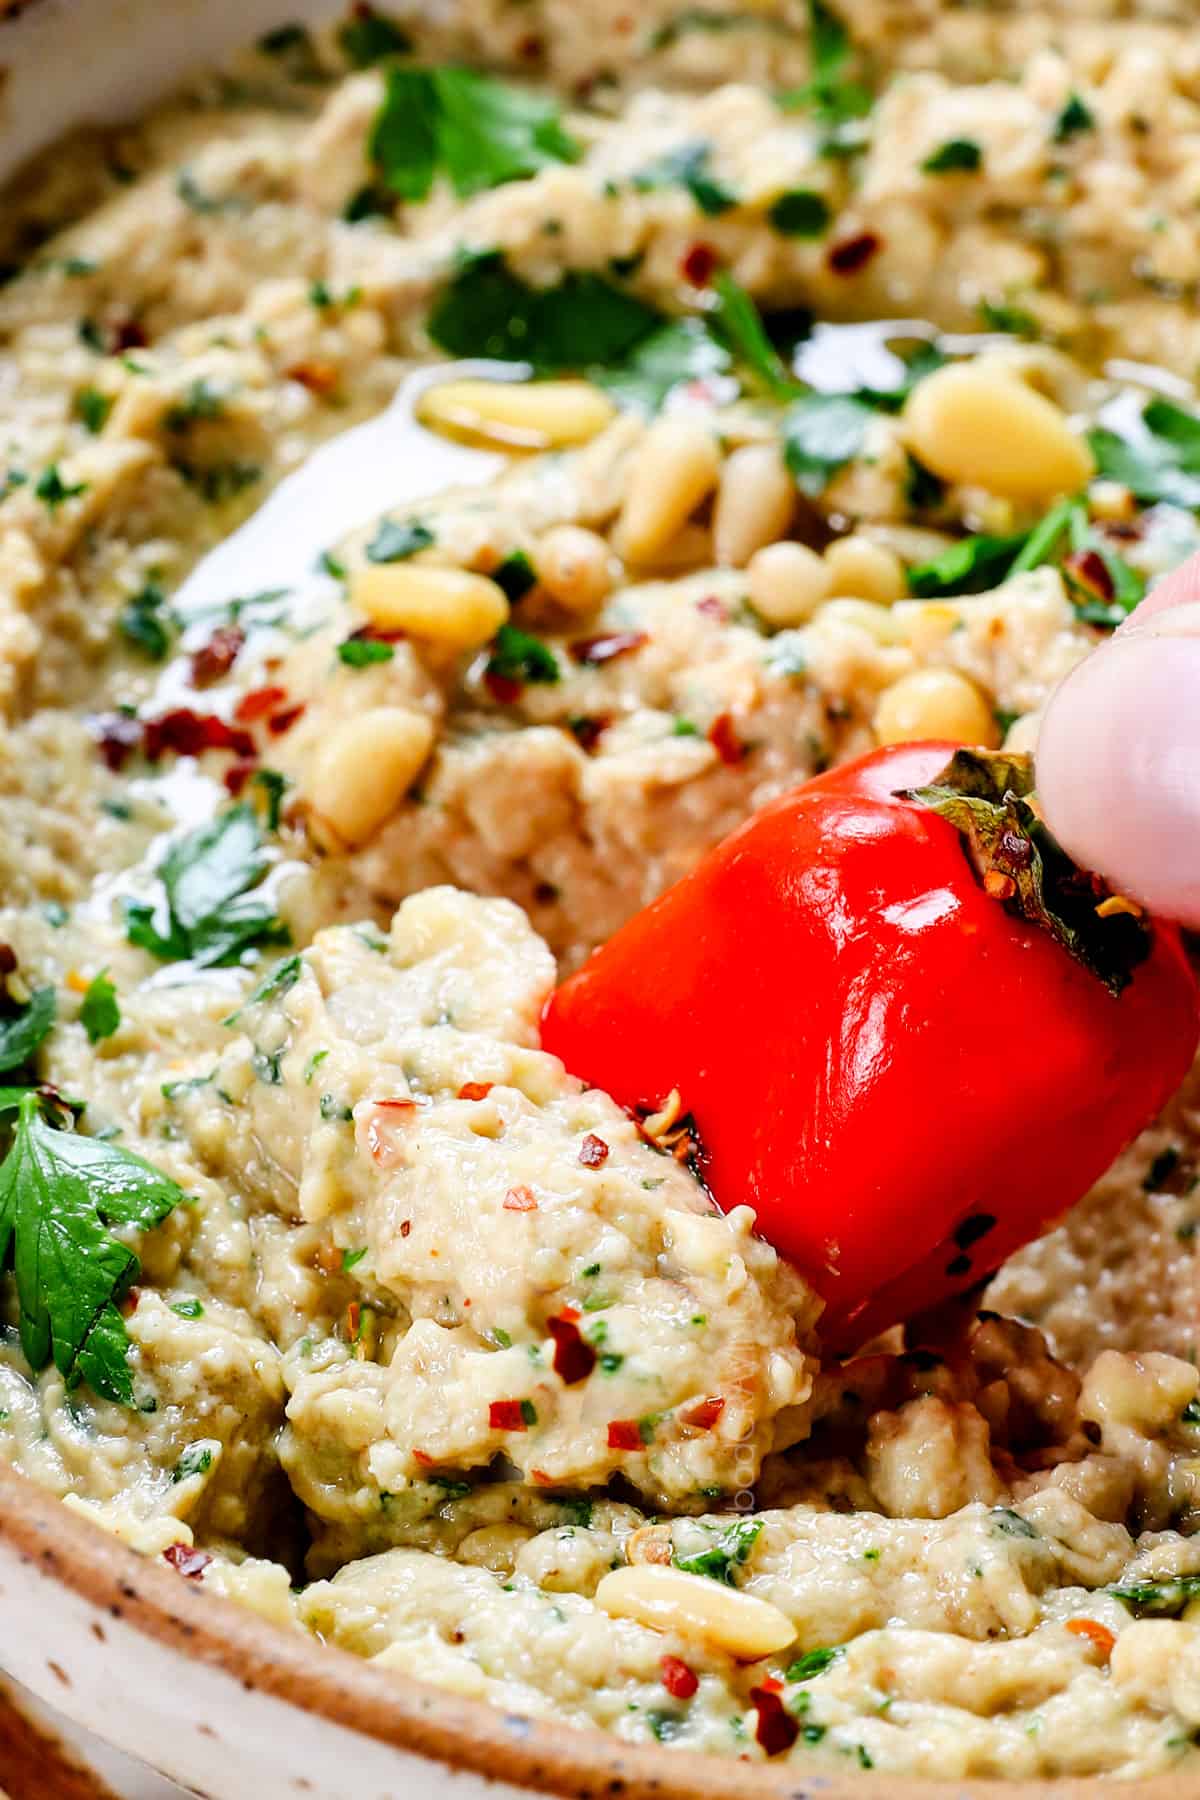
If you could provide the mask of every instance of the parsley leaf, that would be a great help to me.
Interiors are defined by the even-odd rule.
[[[1124,1605],[1137,1616],[1177,1616],[1188,1602],[1200,1596],[1200,1575],[1191,1574],[1109,1587],[1105,1591]]]
[[[718,305],[712,317],[714,330],[740,364],[746,367],[775,398],[788,398],[801,391],[768,336],[761,317],[752,298],[728,272],[721,271],[713,283]]]
[[[0,1018],[0,1070],[6,1074],[27,1065],[53,1025],[57,1008],[55,988],[47,986],[34,991],[26,1004],[13,1014]]]
[[[681,1570],[709,1577],[730,1586],[734,1586],[734,1570],[746,1562],[762,1529],[762,1519],[739,1518],[725,1528],[707,1550],[683,1557],[675,1556],[675,1564]]]
[[[858,124],[871,111],[872,101],[869,92],[848,73],[854,50],[849,33],[838,15],[821,0],[809,0],[811,76],[809,83],[778,96],[784,110],[809,109],[826,132],[821,152],[826,155],[853,153],[865,147],[865,136]]]
[[[352,15],[341,27],[337,35],[337,41],[348,62],[357,68],[369,67],[388,56],[404,54],[411,50],[412,44],[406,33],[389,18],[377,13],[368,6],[357,6]]]
[[[632,185],[636,191],[647,191],[666,186],[676,185],[684,187],[690,194],[700,211],[709,216],[718,216],[737,205],[736,196],[713,176],[709,167],[711,144],[702,140],[681,145],[666,153],[633,177]]]
[[[804,1653],[787,1668],[785,1680],[789,1682],[801,1682],[809,1680],[826,1671],[844,1652],[844,1647],[840,1646],[831,1647],[821,1646]]]
[[[93,435],[98,435],[102,430],[114,403],[114,398],[87,384],[78,390],[74,398],[74,411],[86,430]]]
[[[680,384],[726,374],[732,361],[726,348],[717,342],[700,318],[664,320],[652,329],[616,367],[590,370],[593,379],[613,395],[619,404],[637,407],[649,413],[657,412],[670,391]]]
[[[533,175],[545,167],[578,159],[579,149],[563,128],[558,107],[551,101],[462,67],[448,66],[431,69],[391,68],[384,101],[372,127],[369,152],[387,187],[408,202],[427,199],[437,171],[444,170],[459,198]]]
[[[79,1016],[90,1043],[94,1044],[113,1035],[120,1025],[121,1015],[115,988],[105,969],[93,978],[84,995]]]
[[[1200,418],[1166,399],[1156,398],[1147,403],[1140,418],[1146,435],[1130,439],[1102,426],[1089,432],[1089,441],[1101,476],[1121,482],[1142,502],[1167,502],[1192,510],[1200,508]]]
[[[261,853],[258,821],[254,809],[243,802],[186,836],[171,848],[158,871],[166,899],[166,931],[155,921],[161,910],[148,902],[125,901],[125,924],[129,940],[164,960],[190,959],[201,968],[236,963],[252,945],[289,942],[288,930],[268,903],[249,892],[262,880],[268,866]]]
[[[378,563],[389,563],[409,558],[421,550],[430,547],[435,541],[433,532],[418,520],[399,522],[386,517],[381,521],[365,549],[368,560]]]
[[[1053,131],[1053,142],[1061,144],[1069,141],[1078,134],[1095,129],[1095,118],[1091,111],[1078,93],[1073,92],[1059,112]]]
[[[117,622],[123,638],[153,661],[163,661],[171,649],[174,618],[167,608],[166,595],[156,581],[148,579],[139,590],[128,598]]]
[[[802,492],[812,498],[819,497],[834,474],[859,452],[875,409],[853,394],[810,393],[797,399],[789,409],[784,420],[785,461]]]
[[[542,372],[619,365],[664,320],[656,310],[593,274],[570,273],[554,287],[533,289],[512,273],[498,251],[465,257],[433,305],[427,327],[433,340],[451,356],[529,362]]]
[[[832,216],[828,202],[820,193],[809,189],[794,189],[781,194],[772,204],[767,213],[768,222],[780,235],[805,239],[821,237],[828,229]]]
[[[362,668],[387,662],[394,658],[394,645],[378,639],[353,637],[340,643],[337,647],[337,655],[340,663],[352,668]]]
[[[910,593],[921,598],[963,595],[985,592],[1002,582],[1025,543],[1025,534],[1002,536],[980,534],[958,541],[929,562],[911,567],[908,576]]]
[[[52,463],[41,473],[33,489],[35,496],[45,504],[52,513],[67,500],[83,494],[87,490],[88,483],[70,484],[64,481],[57,464]]]
[[[560,671],[553,653],[542,640],[511,625],[505,624],[497,632],[487,664],[487,674],[505,679],[551,684],[560,681]]]
[[[968,173],[976,172],[982,167],[983,155],[980,145],[974,140],[962,138],[948,140],[928,155],[920,165],[922,171],[929,174]]]
[[[37,1095],[31,1091],[22,1098],[12,1146],[0,1170],[0,1267],[11,1265],[15,1272],[21,1346],[32,1369],[41,1370],[51,1359],[70,1387],[86,1379],[97,1393],[127,1405],[132,1403],[132,1381],[126,1358],[128,1338],[116,1303],[141,1269],[136,1253],[110,1234],[109,1227],[125,1224],[146,1231],[159,1223],[185,1196],[174,1182],[140,1158],[114,1145],[54,1128],[42,1117]]]

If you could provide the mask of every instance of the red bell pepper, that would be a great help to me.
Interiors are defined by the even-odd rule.
[[[1071,864],[1036,815],[1029,761],[932,745],[891,746],[813,780],[758,812],[655,903],[637,915],[551,996],[543,1020],[543,1043],[573,1070],[645,1117],[676,1091],[687,1131],[675,1133],[722,1208],[750,1203],[764,1237],[807,1274],[827,1303],[824,1341],[842,1350],[973,1285],[1053,1223],[1157,1112],[1185,1075],[1200,1033],[1197,986],[1176,929],[1151,919]]]

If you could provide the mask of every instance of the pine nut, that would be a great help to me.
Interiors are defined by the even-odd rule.
[[[650,427],[632,460],[624,504],[613,537],[620,556],[634,562],[647,562],[658,556],[716,486],[721,468],[720,450],[710,429],[699,421],[686,418],[664,418]]]
[[[796,488],[777,446],[769,444],[747,444],[735,450],[724,465],[714,510],[713,529],[716,562],[723,567],[744,567],[756,551],[784,537],[796,508]]]
[[[908,443],[920,460],[938,476],[952,483],[979,486],[990,493],[1016,500],[1044,501],[1080,490],[1095,471],[1088,445],[1071,428],[1061,409],[1011,373],[967,363],[943,367],[919,382],[905,408],[903,422]]]
[[[593,439],[613,419],[616,409],[610,398],[588,381],[576,380],[529,382],[501,382],[473,379],[443,383],[426,389],[415,406],[420,423],[453,438],[501,449],[539,451],[581,444]]]
[[[995,748],[1001,739],[995,716],[981,692],[968,678],[954,670],[943,668],[918,669],[900,678],[881,695],[874,718],[874,733],[880,745],[926,739],[943,739],[962,744]]]
[[[872,601],[838,597],[826,603],[819,611],[818,622],[838,622],[866,631],[880,644],[895,644],[903,641],[903,631],[889,609]]]
[[[402,707],[387,706],[370,709],[339,724],[318,750],[307,785],[313,835],[330,850],[356,849],[368,841],[400,805],[433,747],[434,727],[425,715]]]
[[[613,584],[612,559],[608,544],[597,534],[576,525],[564,524],[551,529],[539,540],[534,558],[540,585],[554,600],[571,612],[590,613],[608,596]]]
[[[904,568],[895,553],[864,536],[852,535],[835,541],[826,550],[824,559],[832,580],[832,594],[836,597],[846,596],[888,605],[908,594]]]
[[[749,598],[756,612],[769,624],[779,627],[797,626],[807,621],[830,594],[832,583],[829,571],[822,557],[805,545],[791,542],[779,542],[758,550],[751,558],[747,570]]]
[[[653,1629],[710,1642],[742,1658],[755,1659],[782,1649],[794,1641],[797,1629],[779,1608],[752,1595],[724,1587],[707,1577],[655,1563],[615,1569],[604,1576],[596,1589],[595,1604],[611,1616],[629,1618]]]
[[[352,571],[349,593],[354,606],[373,624],[387,630],[403,630],[418,638],[460,650],[473,649],[490,640],[509,617],[508,601],[498,584],[479,574],[427,565],[373,564]]]

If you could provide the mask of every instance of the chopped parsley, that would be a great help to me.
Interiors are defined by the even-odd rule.
[[[1068,142],[1079,134],[1093,130],[1095,126],[1095,116],[1077,92],[1073,92],[1058,114],[1053,131],[1053,142],[1060,144]]]
[[[412,48],[411,39],[393,20],[375,11],[368,5],[357,5],[351,17],[340,27],[337,36],[338,44],[349,63],[356,68],[367,68],[390,56],[407,54]]]
[[[1200,1597],[1200,1573],[1123,1584],[1110,1587],[1105,1591],[1124,1605],[1137,1616],[1177,1616],[1190,1601]]]
[[[337,656],[341,663],[352,668],[362,668],[383,663],[392,660],[394,656],[394,645],[378,639],[353,637],[337,645]]]
[[[93,435],[97,435],[102,431],[114,403],[112,397],[89,385],[77,391],[74,400],[74,411],[86,430]]]
[[[865,133],[862,123],[872,106],[871,94],[852,74],[853,46],[848,30],[836,12],[821,0],[809,0],[811,71],[810,82],[779,96],[779,104],[786,110],[809,109],[823,131],[822,154],[830,156],[853,154],[865,147]]]
[[[366,556],[371,562],[388,563],[404,560],[433,545],[435,541],[433,532],[420,521],[413,519],[400,522],[385,517],[379,524],[366,547]]]
[[[1200,416],[1158,396],[1147,403],[1141,414],[1142,433],[1130,439],[1102,426],[1089,432],[1089,441],[1101,476],[1122,483],[1142,502],[1167,502],[1192,510],[1200,508]]]
[[[491,572],[491,579],[499,585],[512,606],[518,603],[537,585],[537,574],[529,557],[523,550],[514,550]]]
[[[262,854],[258,821],[253,808],[243,802],[176,842],[157,869],[163,892],[159,904],[127,899],[124,906],[128,940],[164,960],[189,959],[202,968],[239,962],[256,945],[287,943],[289,932],[268,902],[252,893],[266,873],[267,863]]]
[[[761,1519],[739,1518],[722,1530],[708,1549],[686,1556],[674,1556],[675,1566],[687,1572],[707,1576],[726,1585],[735,1586],[734,1571],[747,1562],[764,1524]]]
[[[982,167],[983,157],[981,146],[974,140],[966,138],[955,138],[947,141],[925,157],[920,166],[922,171],[929,174],[970,173],[976,172]]]
[[[91,981],[83,997],[79,1017],[89,1041],[93,1045],[113,1035],[120,1026],[121,1014],[115,988],[106,970],[102,970]]]
[[[493,642],[486,668],[487,675],[530,683],[557,683],[560,679],[560,670],[554,654],[542,640],[509,624],[500,627]]]
[[[34,495],[53,512],[67,500],[82,495],[87,489],[88,483],[67,484],[63,478],[57,463],[51,463],[40,475],[34,486]]]
[[[14,1269],[22,1349],[32,1369],[41,1370],[52,1360],[70,1388],[85,1380],[100,1395],[129,1406],[133,1400],[126,1328],[117,1305],[141,1269],[137,1254],[109,1231],[117,1225],[150,1231],[185,1197],[171,1179],[128,1151],[50,1123],[35,1091],[21,1096],[11,1147],[0,1169],[0,1266]]]
[[[806,239],[817,238],[827,232],[831,219],[831,210],[825,198],[814,190],[794,189],[779,196],[767,211],[768,222],[779,235]]]
[[[347,1273],[354,1269],[366,1256],[368,1252],[366,1246],[355,1249],[344,1249],[342,1257],[342,1270]]]
[[[825,1672],[844,1652],[844,1646],[825,1647],[821,1646],[806,1652],[790,1665],[786,1672],[785,1679],[789,1682],[805,1682]]]
[[[171,1309],[177,1316],[189,1320],[195,1320],[203,1317],[205,1309],[202,1301],[197,1297],[190,1296],[172,1304]]]
[[[579,147],[564,129],[556,103],[463,67],[448,66],[425,69],[391,67],[384,101],[371,129],[369,152],[385,186],[405,201],[422,201],[429,196],[437,173],[444,173],[460,198],[536,174],[547,166],[578,160]]]
[[[819,497],[832,477],[860,451],[875,409],[853,394],[810,393],[801,397],[789,408],[784,421],[785,462],[802,492],[812,498]]]
[[[717,216],[733,208],[737,203],[736,196],[713,176],[710,169],[711,146],[707,141],[701,140],[681,145],[666,153],[633,177],[633,187],[639,191],[648,191],[666,186],[681,186],[689,192],[699,210],[707,216]]]
[[[210,1442],[202,1441],[189,1445],[182,1453],[172,1473],[172,1480],[177,1483],[189,1478],[208,1473],[214,1462],[214,1452]]]
[[[164,661],[171,649],[175,622],[167,607],[166,596],[159,584],[151,577],[126,602],[119,616],[118,626],[123,638],[153,661]]]

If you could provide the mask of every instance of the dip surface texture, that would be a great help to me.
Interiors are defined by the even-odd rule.
[[[142,121],[55,145],[0,206],[0,1118],[15,1203],[14,1268],[0,1277],[0,1457],[140,1551],[281,1624],[505,1709],[728,1756],[933,1776],[1152,1775],[1195,1758],[1200,1708],[1200,1376],[1195,1367],[1200,1098],[1195,1078],[1055,1231],[1005,1265],[982,1296],[831,1361],[812,1288],[756,1234],[750,1208],[714,1209],[678,1106],[636,1120],[539,1048],[538,1016],[553,983],[765,801],[874,745],[922,737],[1031,750],[1045,696],[1199,540],[1200,51],[1188,8],[1075,4],[1016,11],[864,0],[722,9],[463,0],[437,28],[359,7],[321,36],[288,26]],[[407,380],[408,416],[372,456],[395,457],[394,501],[281,581],[287,543],[259,535],[227,593],[186,586],[189,574],[323,444],[382,411]],[[24,1249],[65,1215],[80,1143],[95,1204],[32,1281]],[[73,1323],[84,1268],[108,1285]],[[455,480],[428,475],[453,444]]]

